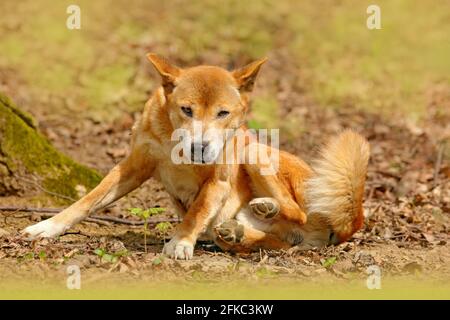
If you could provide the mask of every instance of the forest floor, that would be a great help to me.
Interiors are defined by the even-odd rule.
[[[0,211],[0,281],[18,281],[28,277],[44,282],[49,278],[65,279],[67,266],[75,264],[81,266],[83,281],[97,283],[113,278],[139,282],[176,280],[183,283],[215,283],[220,280],[246,280],[263,282],[267,280],[309,282],[327,279],[341,284],[351,282],[364,286],[368,267],[378,265],[383,275],[400,278],[411,277],[419,281],[426,279],[437,284],[447,283],[450,278],[450,173],[448,136],[450,119],[450,97],[448,84],[437,82],[427,87],[420,116],[413,119],[404,115],[404,110],[378,112],[377,108],[360,108],[353,98],[343,98],[331,103],[329,99],[322,100],[309,93],[311,78],[289,48],[280,48],[269,53],[270,62],[262,69],[254,95],[255,102],[250,116],[252,125],[280,128],[281,148],[300,156],[308,162],[316,155],[318,147],[330,137],[344,128],[351,128],[366,136],[372,146],[364,206],[366,218],[364,227],[347,243],[304,252],[262,251],[244,255],[234,255],[222,252],[211,243],[198,242],[192,261],[175,261],[161,255],[163,245],[170,237],[176,217],[168,196],[161,185],[152,179],[99,214],[136,221],[129,208],[149,208],[159,206],[167,210],[157,218],[173,221],[166,235],[150,225],[147,249],[144,244],[143,227],[111,222],[82,222],[57,239],[26,241],[18,233],[23,227],[44,219],[38,212]],[[76,160],[104,174],[127,155],[131,127],[151,90],[157,85],[158,79],[145,62],[144,52],[157,49],[156,40],[142,37],[140,42],[129,41],[121,46],[116,54],[135,58],[123,61],[133,72],[124,71],[127,80],[120,92],[116,87],[122,85],[120,81],[108,87],[99,87],[102,81],[108,82],[108,69],[117,80],[116,72],[121,72],[118,65],[107,69],[98,52],[94,54],[97,59],[90,67],[75,71],[76,94],[72,94],[55,81],[53,90],[39,91],[40,86],[49,87],[18,72],[20,65],[9,67],[0,59],[0,89],[37,118],[40,129],[54,146]],[[0,197],[0,206],[62,208],[68,202],[47,194],[33,184],[25,193]],[[179,64],[191,65],[202,62],[227,66],[227,49],[212,47],[204,49],[202,57],[192,58],[175,45],[172,55]],[[111,43],[123,41],[121,37],[140,32],[130,28],[107,40]],[[234,60],[239,64],[252,58],[254,54],[241,50]],[[22,29],[11,22],[0,27],[17,31],[19,36]],[[104,94],[101,98],[90,93],[89,86]],[[117,57],[108,52],[106,60],[117,61]],[[93,70],[104,70],[94,80]],[[141,19],[139,11],[129,13]],[[89,100],[80,100],[85,93]],[[69,69],[79,68],[79,62]],[[291,36],[287,31],[279,35]]]
[[[438,130],[438,119],[430,119],[429,127],[410,127],[393,123],[372,114],[347,110],[332,111],[305,105],[289,108],[286,101],[286,117],[301,114],[308,127],[300,138],[283,140],[282,148],[308,159],[314,158],[314,147],[342,127],[351,127],[364,134],[370,141],[372,149],[366,192],[365,213],[367,217],[364,228],[349,241],[340,245],[297,253],[265,251],[247,255],[233,255],[225,253],[210,243],[198,243],[193,261],[174,261],[161,255],[163,243],[170,237],[170,230],[165,237],[150,225],[147,253],[144,247],[143,227],[104,222],[82,222],[56,240],[25,241],[17,233],[23,228],[42,219],[37,213],[15,212],[2,212],[0,223],[0,277],[7,279],[31,274],[43,279],[56,272],[61,274],[69,264],[78,264],[88,276],[109,278],[113,272],[136,279],[177,279],[203,281],[223,279],[276,277],[301,279],[322,278],[326,275],[345,280],[365,279],[367,268],[373,265],[379,266],[384,274],[398,276],[412,275],[441,280],[450,278],[449,222],[450,202],[449,184],[450,178],[450,167],[442,162],[437,170],[438,153],[433,144],[433,131]],[[77,124],[61,119],[61,125],[46,128],[47,135],[57,147],[79,161],[95,168],[104,173],[126,155],[132,116],[127,114],[115,123],[97,123],[88,120]],[[164,207],[167,211],[158,218],[174,220],[174,210],[162,186],[157,181],[151,180],[101,214],[133,220],[137,219],[129,213],[129,208]],[[55,206],[54,202],[29,202],[26,197],[30,195],[2,197],[2,206],[30,207]],[[98,248],[106,255],[101,259]],[[300,96],[294,101],[302,101]]]

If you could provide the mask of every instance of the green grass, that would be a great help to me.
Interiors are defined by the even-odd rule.
[[[269,128],[278,128],[281,124],[279,113],[279,106],[277,100],[270,95],[257,97],[253,98],[252,111],[252,116],[249,122],[249,127],[254,129]]]

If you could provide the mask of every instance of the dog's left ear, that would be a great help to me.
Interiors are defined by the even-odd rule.
[[[173,90],[175,86],[175,82],[177,78],[181,72],[180,68],[172,64],[164,58],[158,55],[153,53],[148,53],[147,57],[161,76],[162,78],[162,85],[164,89],[165,95],[170,94]]]
[[[244,92],[251,92],[253,89],[255,80],[258,73],[261,67],[267,60],[267,58],[262,58],[232,72],[233,77],[235,78],[238,84],[239,91]]]

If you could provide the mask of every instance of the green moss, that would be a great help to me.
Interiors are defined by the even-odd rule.
[[[37,175],[42,178],[41,186],[50,191],[74,198],[78,197],[76,189],[76,185],[82,185],[90,189],[100,182],[101,176],[93,170],[79,164],[57,150],[49,143],[47,139],[38,132],[28,122],[31,117],[27,115],[24,117],[17,114],[18,108],[14,106],[8,98],[0,93],[0,151],[2,154],[6,165],[12,173],[21,173],[25,170],[28,173]]]
[[[27,112],[20,110],[14,106],[12,102],[7,96],[3,95],[0,92],[0,104],[1,104],[7,107],[17,116],[21,118],[27,125],[33,128],[36,128],[37,126],[35,119],[29,114]]]

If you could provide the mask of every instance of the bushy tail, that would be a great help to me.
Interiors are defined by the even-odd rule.
[[[362,205],[364,192],[364,187],[370,150],[368,142],[360,135],[350,130],[346,130],[340,134],[337,138],[332,139],[328,145],[322,150],[320,158],[313,163],[313,175],[306,183],[306,201],[308,209],[308,215],[312,214],[325,218],[333,234],[332,242],[337,243],[345,241],[353,235],[356,231],[362,227],[364,218]]]

